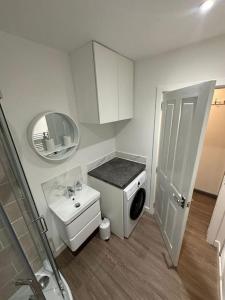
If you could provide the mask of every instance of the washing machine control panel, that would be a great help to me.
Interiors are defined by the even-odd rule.
[[[144,171],[138,175],[124,190],[124,193],[126,196],[128,200],[145,182],[146,180],[146,171]]]

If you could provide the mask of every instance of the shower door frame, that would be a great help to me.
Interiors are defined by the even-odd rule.
[[[36,205],[34,201],[33,196],[31,191],[22,165],[15,145],[4,113],[1,103],[0,104],[0,130],[1,128],[5,137],[5,140],[9,148],[10,156],[10,160],[11,158],[10,164],[13,170],[17,174],[16,178],[19,182],[23,191],[25,197],[28,201],[33,220],[37,225],[36,227],[39,234],[40,240],[42,241],[44,250],[49,261],[56,279],[58,285],[62,295],[64,297],[63,291],[64,291],[62,280],[51,249],[46,235],[47,227],[44,220],[44,227],[42,221],[44,217],[39,215]],[[2,94],[0,90],[0,101],[2,100]]]
[[[29,284],[25,283],[20,286],[25,285],[29,286],[29,287],[33,293],[33,295],[37,297],[37,299],[41,300],[42,299],[46,299],[44,295],[41,287],[37,280],[24,252],[13,229],[12,226],[9,221],[7,216],[1,203],[0,204],[0,215],[2,219],[1,219],[3,223],[7,229],[9,235],[12,243],[13,243],[17,252],[21,259],[25,264],[27,273],[29,273],[29,278],[21,278],[21,280],[31,281]]]

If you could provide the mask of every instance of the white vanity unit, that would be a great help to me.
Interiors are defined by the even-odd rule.
[[[133,90],[134,70],[133,61],[102,45],[94,41],[92,41],[71,53],[72,68],[78,105],[79,116],[80,122],[100,124],[133,118]]]
[[[70,198],[62,197],[55,202],[51,203],[49,207],[53,213],[59,233],[59,234],[62,239],[72,251],[77,250],[80,246],[91,234],[99,226],[101,222],[100,199],[100,193],[87,185],[83,184],[81,191],[76,191],[75,196]]]

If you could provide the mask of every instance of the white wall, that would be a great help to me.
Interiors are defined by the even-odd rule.
[[[215,195],[218,195],[219,190],[225,170],[225,111],[225,106],[213,105],[211,108],[209,118],[205,139],[197,176],[196,181],[195,188]],[[221,102],[225,100],[225,89],[216,89],[213,98],[213,103],[215,98]]]
[[[31,42],[30,41],[0,32],[0,89],[4,97],[2,105],[8,121],[29,183],[38,209],[40,214],[46,215],[47,205],[41,187],[42,183],[80,164],[85,175],[86,171],[86,164],[115,150],[115,132],[112,124],[102,126],[100,125],[85,125],[79,124],[81,135],[81,143],[78,152],[71,158],[64,162],[59,164],[49,163],[38,157],[33,151],[28,144],[26,136],[27,127],[31,120],[38,114],[44,111],[55,111],[64,112],[68,114],[77,121],[76,105],[68,54]],[[53,238],[56,249],[61,245],[58,234],[51,219],[48,218],[49,235]]]
[[[215,38],[205,42],[193,45],[171,52],[148,59],[141,60],[135,63],[135,116],[133,120],[128,122],[120,122],[116,127],[117,134],[116,139],[116,146],[118,151],[129,152],[147,156],[148,174],[148,182],[150,186],[150,174],[153,143],[154,121],[156,90],[157,86],[186,84],[201,81],[221,78],[225,78],[225,36],[221,37]],[[152,199],[150,205],[152,210]]]

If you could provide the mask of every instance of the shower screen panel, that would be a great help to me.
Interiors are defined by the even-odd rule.
[[[19,248],[11,246],[17,242],[12,242],[13,233],[14,233],[20,247],[29,266],[24,269],[28,270],[34,274],[42,269],[46,269],[54,274],[58,286],[57,287],[61,292],[63,297],[63,291],[61,279],[59,272],[46,236],[47,229],[44,218],[39,216],[35,203],[24,172],[15,146],[10,132],[1,105],[0,108],[0,205],[1,209],[0,238],[0,299],[10,299],[10,291],[9,287],[13,287],[12,291],[17,290],[20,285],[17,281],[31,278],[30,274],[26,273],[23,277],[21,266],[26,266],[26,263],[21,263],[23,259],[18,261],[12,257],[22,257],[17,253]],[[10,258],[10,264],[8,264],[8,260],[3,258],[7,257]],[[11,226],[12,230],[7,228],[7,224]],[[6,255],[12,251],[13,255]],[[5,298],[2,297],[4,291]],[[3,222],[3,216],[6,221]]]

